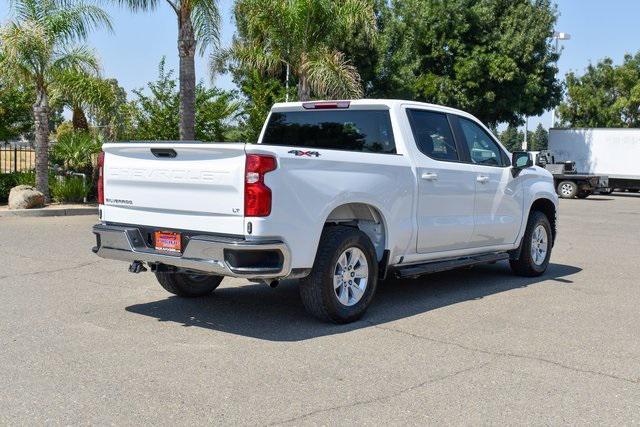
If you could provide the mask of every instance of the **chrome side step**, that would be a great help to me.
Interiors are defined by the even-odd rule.
[[[397,267],[395,273],[400,278],[414,278],[422,275],[450,270],[465,267],[496,262],[509,259],[510,255],[504,251],[500,253],[493,253],[476,255],[462,258],[452,259],[441,261],[434,261],[421,264],[416,264]]]

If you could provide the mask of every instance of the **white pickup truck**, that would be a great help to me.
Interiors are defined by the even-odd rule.
[[[105,144],[100,160],[99,199],[100,223],[92,228],[98,242],[92,251],[104,258],[128,261],[132,272],[145,271],[148,265],[166,291],[185,297],[205,296],[218,287],[224,276],[240,277],[277,285],[279,279],[296,278],[305,308],[318,318],[339,323],[351,322],[361,317],[373,299],[378,282],[390,274],[406,277],[508,259],[515,274],[538,276],[546,270],[556,236],[558,200],[550,172],[535,166],[527,152],[510,155],[483,124],[466,112],[435,105],[399,100],[359,100],[275,104],[256,143],[138,142]]]

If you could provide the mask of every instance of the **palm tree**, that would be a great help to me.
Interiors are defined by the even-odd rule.
[[[80,73],[95,74],[99,70],[98,62],[92,51],[78,42],[85,40],[92,29],[103,26],[111,29],[110,19],[106,13],[96,5],[83,0],[14,0],[10,3],[13,10],[13,18],[0,29],[0,70],[7,73],[16,81],[34,85],[36,95],[33,106],[35,126],[36,166],[36,188],[45,195],[45,200],[49,202],[48,173],[49,93],[69,71]]]
[[[200,54],[204,54],[209,47],[217,47],[219,42],[219,36],[220,18],[216,0],[165,0],[178,17],[178,41],[180,96],[180,111],[179,134],[181,140],[195,140],[195,99],[196,91],[195,58],[196,49],[199,44]],[[155,9],[160,0],[114,0],[119,3],[127,5],[134,11]]]
[[[116,101],[116,96],[115,89],[110,80],[104,79],[99,76],[72,70],[68,70],[59,76],[57,83],[50,96],[52,105],[59,105],[67,107],[72,111],[72,124],[74,130],[89,130],[89,125],[86,112],[88,110],[101,112],[110,109]]]
[[[297,80],[298,97],[300,101],[310,100],[312,91],[316,96],[328,98],[351,97],[360,97],[363,91],[360,77],[356,69],[335,46],[339,45],[357,29],[370,40],[376,35],[376,20],[372,0],[237,0],[234,11],[239,35],[235,37],[230,48],[213,59],[219,67],[230,61],[247,68],[253,68],[279,77],[287,67]]]

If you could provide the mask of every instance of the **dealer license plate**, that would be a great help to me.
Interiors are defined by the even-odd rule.
[[[181,246],[181,237],[180,233],[175,232],[157,231],[155,233],[155,249],[157,250],[173,252],[180,253],[182,249]]]

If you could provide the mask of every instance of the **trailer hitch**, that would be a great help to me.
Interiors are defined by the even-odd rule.
[[[129,272],[137,274],[142,272],[146,272],[148,270],[147,269],[141,261],[133,261],[129,267]]]

